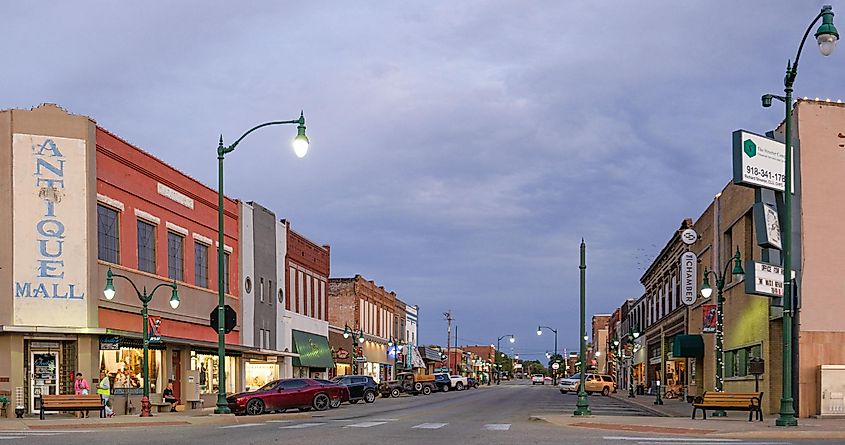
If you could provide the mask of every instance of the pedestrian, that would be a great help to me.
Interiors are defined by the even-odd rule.
[[[83,378],[83,374],[81,372],[77,372],[76,377],[74,384],[74,390],[76,395],[89,395],[90,387],[87,381]],[[78,418],[89,417],[87,412],[80,411],[76,414]]]
[[[176,406],[179,400],[175,397],[173,389],[173,382],[169,381],[166,388],[163,392],[163,402],[171,404],[171,412],[176,412]]]
[[[104,371],[100,371],[100,380],[98,384],[97,391],[103,401],[104,407],[104,411],[107,417],[113,417],[113,411],[110,405],[110,386],[111,388],[109,377]]]

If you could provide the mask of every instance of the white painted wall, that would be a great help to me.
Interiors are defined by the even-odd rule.
[[[280,221],[276,221],[276,281],[278,288],[283,290],[285,299],[278,304],[276,335],[276,344],[278,349],[284,351],[286,347],[288,352],[293,350],[290,346],[291,340],[291,331],[289,319],[286,318],[286,301],[292,297],[288,294],[289,287],[285,277],[287,243],[286,245],[287,233],[287,229],[286,225]],[[289,363],[291,359],[287,358],[284,362]],[[289,374],[284,376],[291,376]],[[278,297],[278,291],[276,297]]]
[[[241,339],[243,345],[253,347],[257,344],[254,335],[254,312],[255,308],[254,293],[256,288],[254,264],[254,242],[253,207],[247,203],[241,202],[240,206],[239,249],[239,268],[241,304],[242,309],[241,318]],[[253,282],[251,292],[247,292],[245,285],[247,276]]]

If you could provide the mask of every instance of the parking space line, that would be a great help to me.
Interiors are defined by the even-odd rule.
[[[449,424],[447,423],[424,423],[412,427],[412,428],[417,429],[439,429]]]

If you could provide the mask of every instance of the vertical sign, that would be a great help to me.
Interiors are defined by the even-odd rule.
[[[717,306],[718,305],[714,304],[701,305],[702,311],[702,333],[706,334],[711,333],[715,333],[717,329]]]
[[[14,324],[36,326],[65,326],[84,327],[88,326],[87,311],[88,269],[87,232],[88,228],[87,179],[87,158],[85,140],[23,134],[13,134],[13,151],[12,180],[14,202],[13,213],[14,248]]]
[[[755,187],[763,187],[782,192],[785,188],[785,144],[772,139],[742,130],[735,130],[732,135],[733,147],[733,168],[734,172],[733,183]]]
[[[681,271],[681,301],[686,305],[692,305],[695,303],[697,296],[697,255],[693,252],[685,252],[681,257],[680,265]]]

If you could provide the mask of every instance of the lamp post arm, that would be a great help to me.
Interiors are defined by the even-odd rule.
[[[136,292],[137,296],[141,299],[142,294],[135,284],[131,279],[126,276],[112,273],[112,277],[121,278],[129,282],[132,286]]]
[[[234,143],[227,147],[222,145],[222,135],[221,137],[220,144],[218,148],[218,155],[223,155],[228,153],[234,150],[239,143],[247,136],[253,132],[261,128],[268,126],[276,125],[293,124],[304,124],[304,117],[299,117],[301,118],[295,120],[281,121],[273,121],[264,123],[256,126],[250,129],[237,139]]]
[[[785,77],[784,83],[787,88],[791,88],[792,87],[796,76],[799,59],[806,41],[815,24],[822,18],[826,10],[823,9],[810,24],[804,34],[800,44],[793,63],[787,69],[787,73]]]
[[[176,289],[176,285],[174,281],[173,283],[161,283],[154,287],[152,291],[149,293],[149,297],[151,300],[153,296],[159,288],[164,287],[168,287],[172,289]]]

